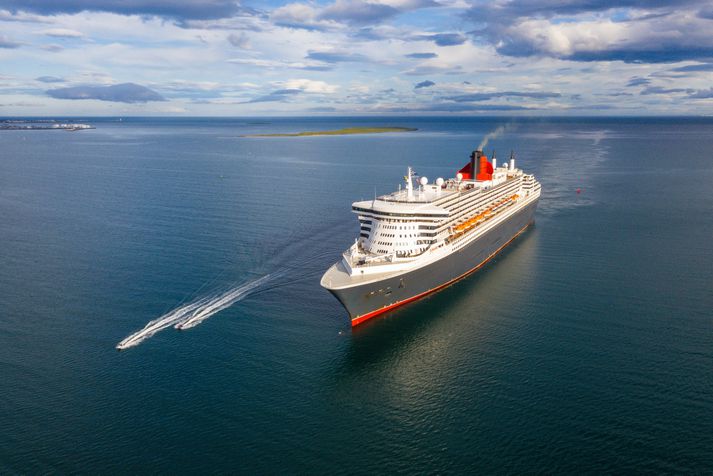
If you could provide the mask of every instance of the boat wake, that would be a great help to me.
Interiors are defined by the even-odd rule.
[[[271,275],[267,275],[242,285],[212,299],[198,308],[188,317],[175,324],[174,327],[179,330],[185,330],[196,326],[213,315],[237,302],[247,296],[257,288],[271,279]]]
[[[128,336],[116,345],[117,350],[124,350],[138,345],[158,332],[172,326],[177,329],[184,330],[194,327],[215,314],[252,294],[276,275],[268,274],[216,295],[205,297],[188,304],[183,305],[151,321],[142,329]]]

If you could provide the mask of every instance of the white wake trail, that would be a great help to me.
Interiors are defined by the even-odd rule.
[[[223,294],[209,300],[193,312],[191,316],[182,320],[174,325],[175,329],[184,330],[194,327],[220,311],[232,305],[236,302],[246,297],[256,288],[266,282],[271,278],[270,274],[267,275],[230,290]]]
[[[187,318],[193,312],[198,309],[206,303],[207,299],[205,298],[185,305],[171,311],[156,319],[151,321],[142,329],[130,335],[118,343],[115,347],[119,350],[123,350],[137,345],[146,339],[151,337],[156,333],[175,324],[175,323]]]
[[[229,290],[221,294],[202,298],[173,310],[156,319],[152,320],[142,329],[128,336],[116,345],[116,349],[124,350],[137,345],[162,330],[172,326],[180,330],[184,330],[194,327],[218,312],[230,306],[236,302],[246,297],[259,286],[260,286],[276,275],[269,274]]]

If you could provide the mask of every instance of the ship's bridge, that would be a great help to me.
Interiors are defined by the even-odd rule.
[[[421,254],[436,241],[436,230],[440,222],[449,216],[448,210],[432,204],[430,200],[400,200],[386,200],[386,196],[370,201],[355,202],[352,206],[353,211],[358,214],[360,225],[360,235],[357,245],[363,252],[370,255],[400,259],[412,258]]]

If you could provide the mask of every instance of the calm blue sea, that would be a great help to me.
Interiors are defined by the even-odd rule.
[[[85,120],[98,128],[90,131],[0,131],[0,473],[284,473],[371,473],[713,472],[713,119],[290,118],[244,119],[105,118]],[[342,306],[318,284],[321,274],[353,241],[359,230],[350,203],[395,189],[409,165],[430,178],[453,176],[485,134],[501,126],[508,129],[485,148],[504,160],[514,148],[519,166],[536,174],[544,189],[534,226],[480,272],[432,296],[375,319],[352,331]],[[114,348],[119,341],[182,305],[232,292],[236,302],[187,331],[166,328],[122,353]],[[411,133],[331,137],[247,138],[245,134],[331,129],[359,125],[393,125],[419,128]],[[259,286],[240,295],[240,289],[266,276]]]

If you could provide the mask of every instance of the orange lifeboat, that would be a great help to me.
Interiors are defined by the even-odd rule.
[[[493,213],[494,209],[499,207],[506,203],[510,200],[514,201],[519,198],[519,194],[515,194],[510,197],[504,198],[497,202],[492,206],[488,208],[481,213],[472,217],[461,224],[457,225],[453,228],[456,233],[459,233],[470,228],[476,225],[480,221],[484,219],[490,218]]]

